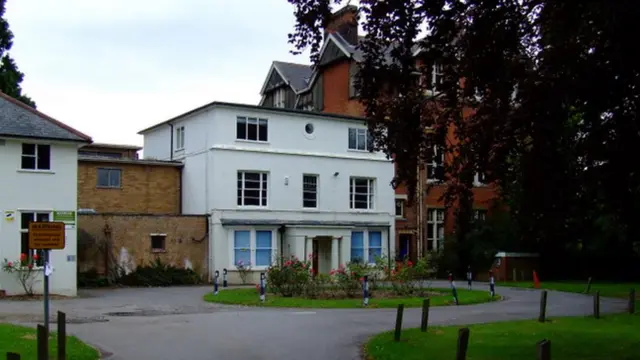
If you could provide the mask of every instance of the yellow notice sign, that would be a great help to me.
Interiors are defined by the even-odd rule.
[[[65,224],[62,222],[31,222],[29,225],[29,247],[33,249],[65,249]]]

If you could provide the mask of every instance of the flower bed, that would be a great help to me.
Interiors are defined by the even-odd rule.
[[[312,254],[307,261],[295,258],[284,260],[267,268],[267,292],[284,297],[301,297],[311,299],[348,299],[362,296],[364,277],[368,278],[368,288],[371,299],[377,296],[389,297],[424,296],[424,289],[420,288],[417,281],[428,278],[432,275],[428,268],[426,258],[415,264],[408,260],[396,264],[394,268],[390,269],[385,264],[385,258],[379,258],[375,264],[364,264],[360,262],[351,262],[344,266],[331,270],[329,274],[318,274],[311,270]],[[389,288],[381,289],[379,285],[382,280],[391,284]]]

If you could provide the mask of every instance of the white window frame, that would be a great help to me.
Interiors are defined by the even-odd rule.
[[[319,206],[319,175],[315,174],[303,174],[302,179],[302,207],[305,209],[317,209]],[[315,206],[305,206],[305,201],[304,194],[311,194],[315,195]],[[309,178],[309,181],[312,177],[314,181],[314,190],[306,189],[306,185],[311,183],[306,182]]]
[[[37,222],[37,214],[48,214],[48,220],[46,221],[52,222],[53,212],[49,210],[19,210],[18,212],[19,218],[18,218],[20,229],[19,228],[20,238],[20,242],[18,259],[22,252],[22,234],[29,233],[29,228],[22,228],[22,214],[29,213],[33,215],[33,219]],[[44,250],[30,249],[30,253],[28,255],[29,260],[35,255],[33,254],[39,253],[39,257],[43,263],[44,261]],[[43,268],[43,266],[37,266],[37,265],[33,268]]]
[[[260,208],[264,208],[268,207],[269,203],[269,196],[270,192],[269,185],[269,173],[265,171],[253,170],[238,170],[236,174],[236,182],[241,180],[237,178],[242,173],[242,180],[241,187],[236,186],[236,203],[238,207]],[[246,174],[260,174],[260,179],[259,181],[260,185],[258,189],[247,189],[250,190],[258,190],[260,195],[259,196],[260,205],[246,205],[245,203],[246,179]],[[241,189],[241,194],[239,198],[237,192],[237,191]],[[266,194],[263,199],[263,190]],[[239,205],[238,200],[242,199]]]
[[[395,201],[395,217],[400,219],[404,219],[405,217],[405,202],[407,202],[403,199],[400,199],[396,198]],[[398,213],[398,204],[400,204],[399,210],[400,208],[400,213]]]
[[[385,233],[382,229],[372,228],[366,229],[358,228],[354,228],[349,235],[349,261],[353,261],[351,252],[353,247],[352,246],[352,236],[354,232],[363,232],[363,257],[362,262],[366,265],[370,265],[375,264],[375,258],[370,260],[369,253],[371,248],[369,239],[370,239],[369,232],[379,232],[381,236],[380,253],[381,256],[384,256],[386,248],[385,245]]]
[[[175,130],[176,141],[175,146],[175,151],[184,150],[185,144],[185,127],[183,126],[177,126]]]
[[[286,104],[286,89],[285,87],[281,87],[276,89],[273,91],[273,106],[277,108],[285,108]]]
[[[433,156],[431,160],[427,162],[427,170],[426,168],[427,176],[427,183],[437,183],[443,181],[443,180],[430,177],[430,168],[435,169],[431,172],[435,175],[438,167],[438,162],[436,159],[440,158],[441,163],[440,165],[443,169],[443,175],[444,177],[445,152],[443,148],[433,144]]]
[[[482,177],[480,172],[476,172],[474,175],[474,186],[482,186],[486,185],[486,182],[484,181],[484,177],[483,175]]]
[[[277,233],[277,229],[270,227],[234,227],[229,229],[229,264],[228,270],[232,271],[236,271],[235,252],[235,231],[249,231],[250,237],[250,245],[249,249],[250,253],[251,270],[265,270],[270,266],[256,266],[256,260],[257,240],[256,231],[271,231],[271,264],[277,263],[278,259],[277,257],[278,251],[277,246],[278,242],[276,237]]]
[[[100,167],[96,169],[96,187],[98,188],[117,189],[121,189],[122,187],[122,169],[118,168]],[[100,177],[99,175],[100,171],[108,171],[108,184],[106,185],[102,185],[99,183]],[[118,176],[118,184],[119,185],[115,186],[110,185],[111,182],[112,172],[117,172]]]
[[[474,209],[474,213],[473,215],[475,220],[483,221],[487,221],[486,220],[488,213],[488,209]]]
[[[236,116],[236,141],[241,141],[263,143],[268,143],[269,135],[269,122],[267,118],[256,117],[244,116]],[[242,119],[244,122],[245,130],[245,134],[244,138],[239,135],[237,130],[238,124]],[[256,125],[256,139],[249,139],[249,125]],[[262,122],[266,128],[266,139],[260,139],[260,125]]]
[[[156,253],[161,253],[166,252],[167,244],[167,234],[165,233],[150,233],[149,236],[151,252]],[[153,247],[153,238],[155,237],[159,237],[163,238],[162,248],[157,248]]]
[[[439,87],[439,82],[442,82],[443,73],[442,69],[443,65],[437,62],[431,65],[430,77],[428,85],[429,85],[429,88],[425,89],[425,94],[431,96],[436,95],[440,92]]]
[[[439,251],[443,249],[444,243],[445,220],[446,214],[444,208],[427,208],[427,227],[432,227],[432,237],[427,236],[429,235],[428,228],[426,233],[427,241],[432,244],[432,251]],[[438,232],[438,225],[442,225],[440,235]],[[441,213],[441,217],[437,216]]]
[[[353,176],[349,180],[349,208],[352,210],[359,211],[374,210],[375,208],[376,182],[375,178]],[[367,193],[359,195],[367,195],[367,208],[356,208],[355,196],[356,196],[356,180],[363,180],[367,181]]]
[[[21,144],[21,148],[20,167],[21,170],[32,171],[52,171],[52,153],[53,147],[49,144],[42,144],[25,142]],[[49,149],[49,168],[38,168],[38,157],[40,150],[41,146],[47,146]],[[24,158],[33,158],[34,162],[34,168],[27,168],[23,167],[22,160]],[[24,154],[24,145],[33,145],[35,150],[34,149],[34,154]]]
[[[348,151],[355,151],[368,152],[372,151],[372,146],[368,129],[364,128],[352,128],[354,127],[348,129]],[[355,143],[353,147],[349,139],[351,132],[355,132]],[[364,148],[359,148],[359,145],[362,143],[358,140],[362,134],[364,137]]]

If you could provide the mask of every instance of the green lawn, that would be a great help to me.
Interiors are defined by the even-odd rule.
[[[37,359],[37,338],[35,329],[9,324],[0,324],[0,358],[5,358],[7,352],[14,352],[21,355],[21,360],[33,360]],[[99,358],[99,352],[94,348],[71,336],[67,336],[67,360],[94,360]],[[57,359],[57,338],[55,333],[52,333],[49,340],[49,351],[50,359]]]
[[[640,294],[640,283],[622,283],[592,282],[590,292],[593,293],[600,290],[600,295],[606,297],[628,298],[630,289],[635,287],[637,298]],[[568,281],[552,281],[550,282],[541,282],[541,288],[544,289],[554,290],[577,293],[584,293],[587,286],[587,281],[582,282]],[[533,282],[503,282],[498,284],[498,286],[506,286],[526,288],[533,288]]]
[[[241,288],[239,289],[231,289],[221,290],[217,296],[210,292],[204,296],[204,301],[227,304],[278,307],[305,308],[362,308],[362,298],[344,299],[323,299],[287,298],[271,294],[267,294],[266,300],[264,304],[260,302],[258,293],[255,288]],[[369,302],[369,308],[392,308],[396,307],[401,303],[405,304],[405,307],[420,307],[424,298],[418,297],[409,297],[407,298],[371,298]],[[460,305],[464,305],[475,304],[499,300],[501,296],[497,295],[495,298],[491,298],[487,291],[482,291],[458,289],[458,296]],[[430,302],[431,306],[438,306],[453,305],[453,300],[450,289],[431,289],[434,291],[441,292],[443,296],[432,296]]]
[[[526,359],[535,359],[537,342],[545,338],[551,341],[552,360],[571,360],[608,359],[625,360],[638,359],[640,355],[640,315],[617,314],[603,317],[598,320],[587,317],[555,318],[548,323],[540,323],[534,320],[483,324],[469,326],[470,336],[467,358],[471,360]],[[395,359],[410,360],[428,360],[454,359],[459,326],[431,327],[426,334],[417,329],[404,330],[399,343],[394,342],[392,332],[387,332],[373,336],[364,347],[368,360],[391,360]]]

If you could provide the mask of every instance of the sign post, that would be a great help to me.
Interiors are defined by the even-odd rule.
[[[29,249],[44,250],[44,289],[43,293],[44,297],[44,326],[48,335],[49,333],[49,277],[52,273],[52,269],[50,263],[50,250],[55,249],[65,249],[65,222],[31,222],[29,225]]]

